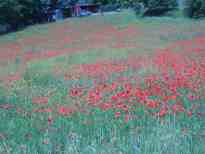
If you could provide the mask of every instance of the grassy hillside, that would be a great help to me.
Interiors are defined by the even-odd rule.
[[[46,153],[85,154],[187,154],[205,154],[204,146],[205,108],[204,102],[205,98],[204,92],[205,78],[205,43],[204,20],[192,20],[181,18],[164,17],[160,18],[136,18],[132,12],[126,10],[120,13],[101,16],[93,16],[82,18],[73,18],[60,22],[49,24],[32,26],[22,31],[5,35],[0,37],[0,143],[0,153],[31,154],[37,153],[42,154]]]

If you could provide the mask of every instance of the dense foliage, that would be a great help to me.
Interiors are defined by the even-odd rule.
[[[37,23],[47,20],[48,17],[46,13],[45,14],[45,9],[43,4],[49,4],[52,8],[57,8],[60,4],[62,9],[62,5],[74,5],[81,0],[47,0],[0,0],[0,24],[6,24],[10,26],[10,28],[15,30],[20,27],[24,27],[26,25]],[[171,10],[172,10],[177,7],[177,0],[90,0],[86,2],[89,2],[99,3],[103,5],[114,5],[120,6],[125,8],[130,7],[135,8],[135,11],[139,13],[143,11],[143,14],[149,16],[156,15],[154,16],[162,15]],[[188,17],[195,18],[204,17],[205,15],[205,1],[203,0],[185,0],[185,13]],[[116,10],[115,7],[111,7],[109,6],[110,10]],[[138,4],[141,3],[145,6],[141,7],[143,6]],[[85,2],[87,1],[85,0],[83,1]]]
[[[185,14],[189,17],[194,18],[205,17],[205,1],[203,0],[187,0],[186,3]]]
[[[12,26],[12,29],[15,29],[21,25],[24,25],[33,23],[38,21],[41,20],[41,1],[39,0],[0,0],[0,23],[3,24],[8,24]]]
[[[131,6],[131,7],[137,3],[139,2],[143,2],[143,0],[94,0],[94,3],[99,3],[103,5],[115,4],[119,4],[123,7]]]
[[[144,2],[145,8],[147,8],[145,12],[144,11],[144,15],[153,16],[163,15],[167,13],[167,12],[172,10],[176,8],[177,8],[177,1],[175,0],[145,0]]]
[[[173,8],[177,6],[176,0],[144,0],[145,7],[146,6],[150,8],[164,7],[169,8]]]
[[[138,15],[139,12],[142,12],[138,10],[142,10],[142,5],[139,5],[139,3],[142,3],[147,10],[151,10],[151,14],[149,11],[147,15],[154,15],[156,11],[157,12],[156,15],[166,12],[173,9],[177,7],[177,1],[175,0],[94,0],[95,3],[100,3],[104,5],[108,5],[117,4],[115,3],[120,4],[120,6],[125,8],[129,7],[134,8],[134,9]]]

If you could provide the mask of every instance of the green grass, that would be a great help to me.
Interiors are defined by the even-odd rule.
[[[92,22],[100,27],[95,27],[97,30],[106,25],[122,28],[126,27],[131,24],[136,26],[141,33],[140,36],[133,37],[129,40],[139,44],[139,48],[129,49],[114,49],[109,46],[99,49],[93,48],[89,49],[85,48],[78,52],[57,57],[41,60],[36,60],[28,62],[23,72],[22,80],[16,81],[9,87],[4,85],[3,81],[0,81],[0,104],[7,103],[17,106],[23,110],[19,114],[12,108],[8,110],[0,108],[0,153],[5,154],[45,154],[49,153],[56,154],[204,154],[205,150],[204,146],[205,142],[204,134],[205,120],[193,117],[189,119],[183,115],[174,117],[170,115],[164,119],[160,119],[152,118],[143,111],[131,113],[135,118],[127,123],[125,123],[123,117],[116,120],[113,111],[105,112],[85,106],[87,113],[76,113],[70,117],[57,116],[57,113],[40,113],[38,114],[31,112],[36,106],[32,104],[32,97],[46,95],[51,91],[56,92],[50,97],[48,106],[54,108],[56,102],[66,105],[73,103],[71,99],[65,99],[68,90],[75,81],[67,81],[63,79],[63,73],[69,72],[73,65],[95,63],[95,61],[125,59],[129,56],[143,55],[152,54],[155,49],[166,47],[166,46],[174,41],[192,38],[197,33],[203,33],[205,21],[193,21],[188,19],[174,18],[137,18],[129,10],[118,14],[80,18],[68,19],[62,22],[42,25],[33,26],[19,32],[6,35],[0,38],[0,46],[9,43],[20,43],[24,52],[31,48],[37,49],[39,45],[21,44],[21,40],[35,36],[40,37],[45,35],[48,40],[55,36],[51,31],[60,26],[65,26],[64,30],[68,30],[72,28],[83,34],[87,34],[89,28],[84,30],[80,23],[87,23]],[[11,62],[11,64],[0,66],[0,75],[5,76],[13,72],[18,72],[24,64]],[[47,42],[43,43],[41,50],[46,50],[58,45]],[[55,119],[54,122],[50,127],[47,123],[47,118],[52,115]],[[57,76],[53,74],[53,68],[56,66],[61,73]],[[81,46],[84,35],[81,36],[82,40],[75,44],[76,47]],[[82,78],[83,82],[90,82],[90,79]],[[74,44],[64,44],[72,46]],[[147,73],[142,70],[141,73]],[[113,42],[117,41],[113,38]],[[183,132],[184,128],[187,131]]]

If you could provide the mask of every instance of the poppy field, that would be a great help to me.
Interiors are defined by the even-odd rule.
[[[124,12],[102,16],[93,16],[82,18],[75,18],[51,24],[34,26],[19,32],[1,36],[0,41],[0,153],[7,154],[101,154],[205,154],[205,132],[205,20],[175,19],[170,17],[137,19],[131,11],[122,11]]]

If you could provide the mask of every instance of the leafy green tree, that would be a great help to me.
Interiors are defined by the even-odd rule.
[[[94,3],[99,3],[103,5],[111,4],[116,0],[94,0]]]
[[[177,4],[176,0],[145,0],[144,3],[146,7],[151,8],[160,8],[158,7],[162,8],[160,7],[169,8],[176,8]]]
[[[185,10],[183,11],[185,11],[185,15],[192,18],[196,18],[205,17],[205,1],[203,0],[186,0],[185,6]]]
[[[177,8],[177,1],[175,0],[143,0],[143,5],[144,3],[145,9],[143,15],[146,16],[158,16],[163,15],[170,11],[175,10],[173,9]]]
[[[41,11],[41,1],[39,0],[0,0],[0,23],[3,24],[5,23],[11,25],[13,29],[17,29],[20,25],[25,24],[33,23],[38,21],[39,19],[40,21]]]

